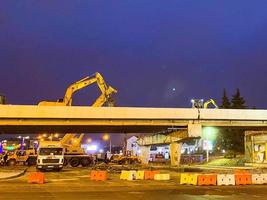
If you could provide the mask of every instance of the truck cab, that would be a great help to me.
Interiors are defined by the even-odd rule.
[[[59,171],[63,168],[64,158],[64,149],[60,143],[55,141],[42,141],[44,142],[40,142],[39,147],[37,153],[37,164],[36,166],[37,170],[55,170]]]

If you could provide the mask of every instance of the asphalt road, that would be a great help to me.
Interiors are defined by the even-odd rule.
[[[176,199],[184,199],[188,200],[195,199],[243,199],[267,199],[267,185],[253,186],[211,186],[207,187],[199,186],[183,186],[179,185],[176,177],[169,181],[125,181],[119,180],[119,174],[112,174],[107,182],[97,182],[89,180],[89,170],[82,169],[84,170],[66,170],[60,173],[54,172],[45,173],[46,183],[42,185],[32,184],[27,183],[28,174],[15,179],[0,181],[0,199],[9,200],[9,199],[16,200],[63,200],[96,199],[119,199],[136,200],[140,199],[145,200],[151,199],[155,200]]]

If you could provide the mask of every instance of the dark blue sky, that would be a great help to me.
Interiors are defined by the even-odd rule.
[[[0,0],[0,93],[5,94],[11,104],[34,104],[42,100],[55,100],[63,96],[66,87],[72,82],[99,70],[108,82],[120,91],[116,97],[118,106],[190,107],[190,98],[215,98],[220,104],[223,88],[227,88],[229,96],[239,87],[249,106],[256,106],[260,108],[267,108],[267,77],[267,1],[226,0],[222,1],[207,0],[203,1],[195,0],[178,0],[162,1],[156,0],[86,1],[70,0],[56,1],[48,0],[38,1],[32,0],[20,1]],[[95,87],[84,90],[75,96],[74,105],[88,105],[97,96]]]

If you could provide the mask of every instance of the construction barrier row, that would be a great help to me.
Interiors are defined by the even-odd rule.
[[[122,180],[170,180],[170,174],[160,174],[160,171],[133,171],[135,170],[127,171],[123,170],[121,173],[120,178]]]
[[[267,174],[252,174],[246,171],[242,171],[238,170],[233,174],[208,174],[186,173],[181,173],[180,184],[185,185],[211,186],[219,185],[218,186],[236,185],[267,184]],[[160,171],[138,171],[132,170],[128,171],[122,170],[120,176],[121,180],[155,180],[163,181],[170,180],[170,174],[161,174]],[[32,183],[41,184],[45,183],[45,178],[44,173],[38,172],[34,172],[29,174],[28,183]],[[90,179],[96,181],[105,181],[108,179],[108,175],[107,171],[102,171],[92,170],[90,175]]]
[[[180,184],[187,185],[212,186],[215,185],[223,186],[221,185],[241,185],[262,184],[267,184],[267,174],[253,174],[246,172],[241,172],[239,171],[234,174],[202,174],[186,173],[182,173],[181,176],[180,180]]]

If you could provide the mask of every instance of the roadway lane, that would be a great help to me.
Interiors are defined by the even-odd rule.
[[[119,174],[110,174],[109,180],[105,182],[96,182],[89,179],[90,169],[66,169],[62,172],[45,172],[46,183],[42,185],[28,184],[27,180],[29,172],[35,171],[34,168],[30,168],[28,173],[21,177],[15,179],[0,181],[0,200],[32,200],[36,199],[41,200],[63,200],[96,199],[111,199],[144,200],[154,199],[152,200],[177,199],[197,200],[202,199],[229,199],[233,200],[238,199],[266,199],[267,195],[267,185],[255,186],[211,186],[207,187],[193,186],[183,186],[178,184],[178,174],[172,172],[172,180],[160,182],[161,181],[125,181],[119,180]]]

